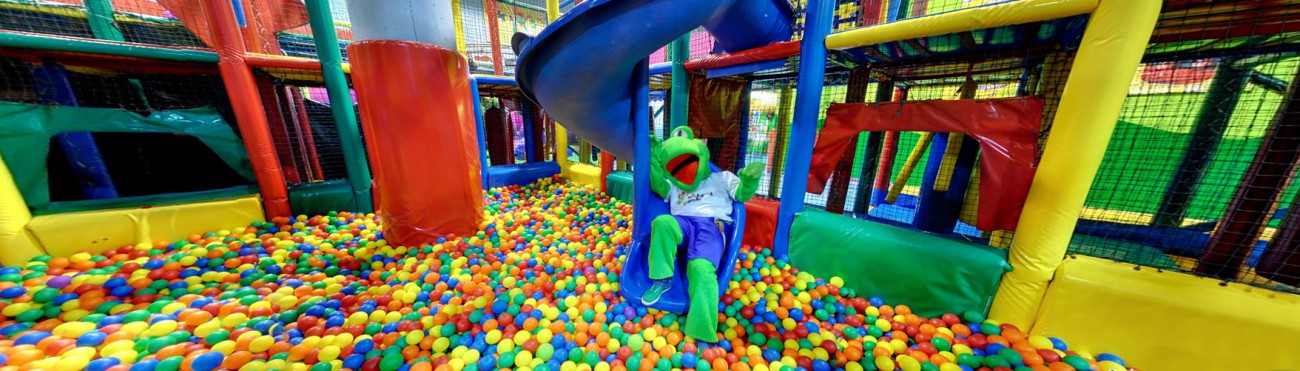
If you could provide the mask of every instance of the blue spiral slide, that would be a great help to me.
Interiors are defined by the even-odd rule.
[[[516,79],[522,92],[545,109],[546,113],[566,128],[603,150],[623,159],[634,159],[636,143],[633,112],[645,112],[645,106],[635,111],[633,102],[648,104],[643,98],[634,96],[640,88],[635,80],[645,78],[645,58],[678,37],[702,26],[716,38],[717,52],[739,51],[790,39],[793,13],[787,0],[591,0],[576,6],[534,37],[516,36],[513,44],[517,54]],[[647,274],[648,220],[667,211],[667,204],[651,194],[645,203],[638,201],[635,221],[647,224],[637,232],[619,280],[622,294],[634,303],[649,285]],[[736,202],[733,225],[727,227],[728,250],[718,278],[724,290],[729,280],[742,233],[744,205]],[[684,274],[678,274],[671,290],[654,307],[684,313],[688,304]],[[637,192],[651,193],[639,185]]]

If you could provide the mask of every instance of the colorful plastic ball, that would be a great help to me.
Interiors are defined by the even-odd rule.
[[[1107,353],[1101,353],[1096,356],[1096,361],[1100,362],[1107,361],[1115,363],[1126,368],[1126,364],[1123,359],[1115,355]]]
[[[199,355],[193,359],[190,365],[190,369],[194,371],[207,371],[214,370],[220,367],[225,359],[225,357],[222,353],[216,352],[208,352]]]
[[[231,229],[195,234],[180,240],[130,245],[66,257],[39,257],[26,265],[0,269],[0,366],[22,369],[81,368],[99,371],[325,370],[390,371],[485,370],[503,368],[561,371],[640,371],[653,369],[854,371],[863,370],[945,371],[1064,369],[1080,362],[1100,369],[1124,364],[1118,357],[1069,352],[1059,340],[1027,335],[1014,326],[986,319],[978,310],[927,318],[905,303],[858,297],[840,276],[823,279],[801,271],[767,249],[746,246],[739,251],[733,280],[720,288],[720,342],[705,344],[682,334],[687,316],[650,309],[618,293],[631,240],[632,208],[587,186],[550,178],[531,185],[493,188],[484,194],[485,213],[477,231],[466,236],[445,236],[423,246],[395,246],[386,240],[381,215],[338,212],[315,216],[280,216]]]
[[[85,370],[90,371],[103,371],[107,370],[122,363],[118,358],[112,357],[104,357],[106,358],[101,358],[91,361],[86,365]]]
[[[1064,351],[1069,350],[1067,344],[1063,340],[1053,337],[1048,338],[1052,344],[1052,348],[1057,350]]]

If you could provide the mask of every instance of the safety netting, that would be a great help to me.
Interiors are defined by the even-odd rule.
[[[1100,170],[1091,188],[1071,244],[1070,252],[1291,291],[1300,283],[1300,244],[1296,239],[1300,218],[1293,207],[1298,187],[1294,184],[1300,135],[1296,127],[1300,106],[1294,91],[1300,59],[1300,22],[1295,22],[1295,2],[1232,1],[1224,2],[1167,2],[1141,67],[1136,74]]]

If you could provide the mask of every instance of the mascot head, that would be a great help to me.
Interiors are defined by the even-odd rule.
[[[687,127],[680,127],[673,130],[671,136],[660,145],[657,152],[651,155],[657,156],[663,166],[662,170],[670,182],[679,189],[690,192],[696,190],[702,182],[712,174],[709,167],[710,153],[704,142],[695,138],[691,129]]]

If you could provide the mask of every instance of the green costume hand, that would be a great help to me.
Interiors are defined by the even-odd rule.
[[[736,191],[735,197],[737,201],[745,202],[753,198],[759,186],[762,177],[765,164],[759,163],[751,163],[739,171],[738,176],[740,179],[740,183]]]
[[[651,190],[657,195],[663,198],[667,197],[670,190],[669,183],[664,177],[664,172],[662,160],[660,156],[663,141],[655,136],[651,135],[650,162],[650,180]]]

